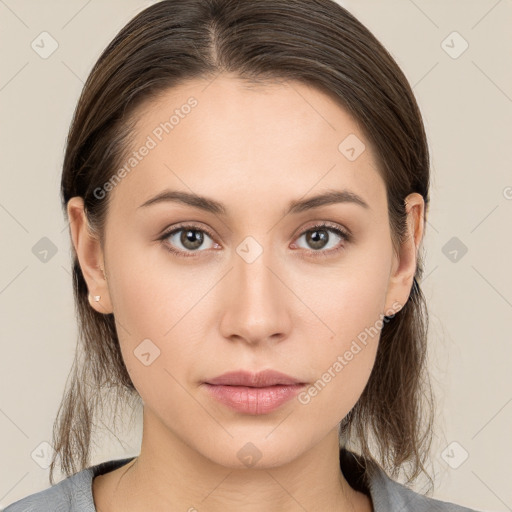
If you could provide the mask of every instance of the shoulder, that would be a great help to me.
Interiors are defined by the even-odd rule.
[[[402,484],[391,479],[383,469],[373,460],[368,460],[359,455],[344,449],[340,449],[340,462],[342,471],[352,486],[370,495],[374,512],[386,512],[392,510],[399,510],[403,512],[481,512],[474,509],[428,497],[416,492]],[[363,466],[368,470],[368,478],[364,477],[362,473]]]
[[[44,490],[32,494],[13,503],[5,508],[3,512],[96,512],[92,492],[92,481],[95,476],[108,472],[129,462],[132,458],[113,460],[101,463],[82,470],[75,474]]]
[[[479,511],[449,502],[431,498],[416,492],[402,484],[391,479],[380,469],[380,474],[374,476],[370,482],[370,487],[374,503],[375,511],[386,510],[400,510],[403,512],[479,512]]]
[[[86,488],[88,481],[90,486],[92,479],[91,469],[85,469],[46,489],[30,495],[8,506],[3,512],[62,512],[74,510],[72,507],[72,500],[83,507],[76,509],[90,512],[94,512],[94,509],[84,508],[87,498]]]

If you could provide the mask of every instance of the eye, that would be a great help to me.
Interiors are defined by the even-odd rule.
[[[167,231],[159,238],[166,250],[180,257],[195,257],[196,253],[205,252],[198,249],[202,247],[204,249],[219,248],[220,246],[213,241],[213,235],[207,230],[194,225],[178,225]],[[306,242],[314,249],[306,251],[309,257],[327,257],[336,253],[345,248],[345,244],[336,243],[336,238],[348,243],[352,241],[352,235],[347,231],[338,226],[325,223],[315,225],[303,232],[297,240],[305,236]],[[331,242],[330,232],[335,235],[333,242],[334,248],[329,248],[325,249]],[[205,235],[210,241],[207,247],[204,247],[205,243]]]
[[[195,256],[195,252],[204,252],[198,249],[205,244],[205,236],[211,240],[210,246],[205,249],[212,248],[212,245],[219,245],[214,243],[212,239],[213,235],[206,230],[193,225],[183,225],[181,226],[175,227],[171,230],[163,234],[160,239],[167,250],[176,255],[186,257]]]
[[[312,257],[326,257],[339,251],[344,249],[346,245],[336,242],[336,238],[340,239],[345,242],[351,242],[351,234],[350,234],[342,228],[325,223],[314,225],[314,226],[303,232],[297,240],[305,237],[306,243],[314,249],[307,251]],[[332,233],[335,235],[333,240],[331,241],[332,236],[328,233]],[[330,244],[331,248],[328,247]]]

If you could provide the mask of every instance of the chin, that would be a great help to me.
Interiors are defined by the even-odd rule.
[[[295,443],[292,437],[283,432],[279,436],[274,433],[269,434],[275,427],[263,429],[265,433],[247,433],[236,435],[224,442],[213,440],[203,449],[197,446],[197,450],[214,463],[230,469],[241,469],[245,468],[268,469],[283,466],[293,461],[300,453],[300,449],[304,449],[304,443],[299,440]]]

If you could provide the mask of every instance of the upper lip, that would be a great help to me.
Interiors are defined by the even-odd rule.
[[[268,369],[255,373],[243,370],[228,372],[205,382],[208,384],[217,385],[244,386],[253,387],[266,387],[276,385],[291,385],[302,384],[304,383],[292,377],[277,371]]]

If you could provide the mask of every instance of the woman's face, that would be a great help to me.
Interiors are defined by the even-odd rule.
[[[107,281],[90,266],[85,273],[91,294],[102,298],[91,306],[103,313],[114,312],[124,362],[156,430],[181,442],[214,462],[233,467],[241,466],[243,455],[248,453],[267,466],[286,463],[324,439],[355,405],[369,378],[374,363],[384,315],[393,315],[408,299],[415,267],[414,243],[407,244],[400,260],[393,254],[387,210],[385,185],[378,173],[376,156],[355,121],[330,98],[314,88],[294,82],[249,87],[234,76],[222,75],[211,82],[195,79],[171,90],[140,110],[133,152],[116,179],[95,192],[97,196],[111,194],[103,252],[79,250],[83,268],[98,255],[99,267],[105,266]],[[242,402],[239,408],[213,398],[205,383],[229,371],[241,370],[254,373],[270,368],[305,384],[281,405],[267,401],[269,394],[249,395],[260,402],[257,407],[243,390],[233,398]],[[312,200],[313,196],[345,191],[365,202]],[[181,193],[187,200],[150,200],[164,193]],[[422,205],[421,197],[413,193],[408,205]],[[350,234],[347,240],[335,230]]]

